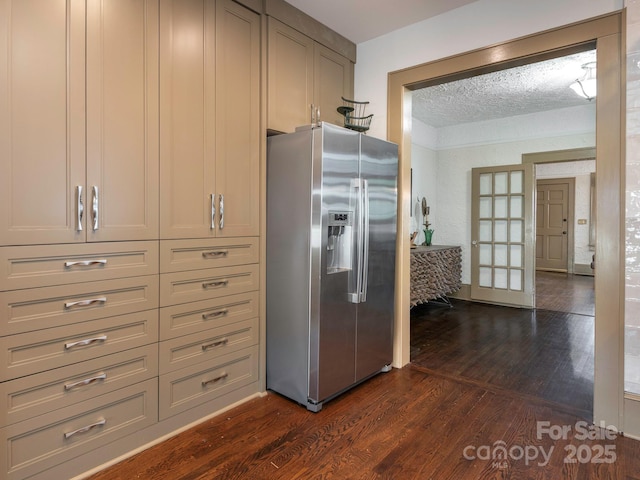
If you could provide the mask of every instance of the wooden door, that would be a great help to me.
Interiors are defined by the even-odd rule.
[[[162,194],[160,200],[160,221],[161,239],[215,237],[216,208],[215,171],[216,109],[215,88],[215,29],[216,11],[215,2],[203,0],[161,0],[160,11],[160,176]]]
[[[218,205],[217,235],[225,237],[258,235],[259,231],[260,127],[260,16],[230,0],[217,1],[216,36],[216,192],[218,196]]]
[[[337,108],[343,104],[341,98],[353,99],[354,66],[348,59],[317,43],[315,47],[314,82],[314,104],[319,110],[319,116],[320,120],[340,126],[344,125],[344,116],[337,112]]]
[[[158,0],[87,0],[87,197],[88,241],[150,239],[158,238],[159,161],[158,156]]]
[[[568,271],[569,207],[570,201],[569,194],[571,190],[569,179],[537,180],[536,206],[536,270]]]
[[[267,128],[280,132],[292,132],[299,126],[311,124],[311,108],[314,101],[313,97],[314,67],[314,41],[310,38],[287,26],[272,17],[268,17],[268,113]]]
[[[77,197],[78,188],[85,185],[85,97],[84,90],[85,54],[84,43],[85,11],[84,2],[61,0],[0,0],[0,245],[13,245],[81,242],[85,240],[85,221],[79,219],[78,201],[84,199],[84,188],[81,196]]]
[[[533,205],[534,176],[533,163],[472,169],[472,234],[471,257],[471,298],[475,300],[526,307],[534,307],[534,251]]]

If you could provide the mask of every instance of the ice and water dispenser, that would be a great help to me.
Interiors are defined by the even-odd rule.
[[[348,271],[352,269],[353,211],[331,211],[328,213],[327,232],[327,273],[335,273],[344,271]]]

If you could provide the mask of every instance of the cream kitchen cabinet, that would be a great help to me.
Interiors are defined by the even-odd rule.
[[[161,239],[255,236],[259,235],[260,122],[260,16],[230,0],[161,0],[160,53],[160,119]]]
[[[342,97],[353,99],[354,65],[350,60],[273,17],[268,17],[268,129],[275,132],[292,132],[299,126],[324,121],[339,125],[343,124],[344,118],[337,111],[337,107],[342,105]]]
[[[0,245],[44,244],[95,241],[150,239],[158,238],[158,0],[0,0],[0,185]]]

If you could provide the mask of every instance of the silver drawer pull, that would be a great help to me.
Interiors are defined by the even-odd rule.
[[[64,434],[64,438],[67,439],[77,434],[85,433],[97,427],[102,426],[106,424],[106,419],[102,419],[97,422],[78,429]]]
[[[105,297],[99,297],[99,298],[70,302],[66,302],[63,306],[67,309],[74,307],[79,306],[79,307],[90,306],[97,303],[103,304],[107,302],[107,298]]]
[[[65,390],[69,390],[73,389],[77,387],[86,386],[96,382],[100,380],[106,380],[107,376],[106,373],[100,373],[102,374],[76,382],[63,385]]]
[[[106,265],[108,260],[104,259],[100,259],[98,260],[93,260],[73,261],[69,261],[65,262],[64,266],[67,268],[75,266],[87,266],[102,265]]]
[[[229,280],[220,280],[222,281],[206,282],[202,284],[202,288],[206,289],[209,288],[216,288],[225,287],[229,284]]]
[[[202,350],[205,351],[211,348],[213,348],[227,345],[229,340],[226,338],[221,339],[221,340],[210,343],[211,344],[202,345]]]
[[[225,316],[229,313],[227,309],[223,309],[214,312],[204,313],[203,312],[202,317],[205,321],[206,320],[219,317],[221,316]]]
[[[216,250],[218,251],[202,252],[202,256],[205,258],[215,258],[223,256],[225,257],[229,254],[228,250]]]
[[[95,337],[74,342],[66,343],[65,345],[65,349],[67,350],[75,347],[84,346],[90,345],[97,342],[104,342],[108,339],[106,335],[100,335],[102,336]]]
[[[228,373],[224,372],[222,374],[217,377],[207,381],[202,381],[202,386],[205,387],[211,384],[213,384],[225,379],[228,377]]]

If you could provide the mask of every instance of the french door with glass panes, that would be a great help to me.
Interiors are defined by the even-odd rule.
[[[475,300],[534,308],[534,280],[535,276],[534,253],[535,244],[534,205],[534,164],[519,164],[503,166],[478,168],[472,169],[471,280],[471,298]]]

